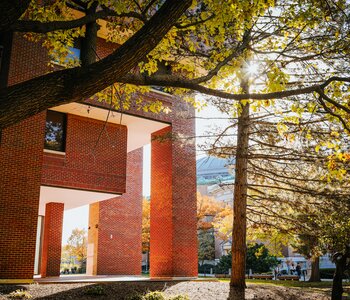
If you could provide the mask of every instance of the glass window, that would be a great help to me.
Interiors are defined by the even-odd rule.
[[[65,146],[66,124],[66,114],[54,111],[47,110],[47,115],[46,121],[45,138],[45,146],[44,144],[45,149],[53,150],[58,151],[65,152]]]

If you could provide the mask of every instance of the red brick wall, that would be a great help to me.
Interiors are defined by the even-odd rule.
[[[127,181],[126,192],[123,196],[99,202],[99,205],[90,205],[90,214],[94,216],[96,208],[99,210],[98,223],[98,228],[96,231],[96,218],[90,218],[89,233],[90,235],[90,229],[94,237],[89,238],[89,243],[98,243],[94,247],[97,258],[94,262],[98,265],[90,268],[95,271],[97,275],[108,274],[118,274],[139,275],[141,272],[142,248],[141,240],[142,222],[142,156],[144,155],[141,148],[128,153],[127,174]]]
[[[172,115],[172,126],[157,132],[153,136],[168,134],[172,129],[173,140],[165,142],[152,140],[151,195],[151,219],[150,264],[151,276],[156,277],[168,276],[193,277],[197,276],[198,262],[197,237],[196,224],[196,171],[194,135],[195,131],[193,118],[188,118],[194,115],[193,109],[180,102],[175,104]]]
[[[44,112],[28,119],[20,123],[3,130],[0,145],[0,218],[1,222],[0,231],[0,278],[32,279],[34,266],[35,246],[39,201],[43,146],[45,117]]]
[[[162,142],[154,140],[152,141],[151,164],[151,202],[150,215],[150,273],[151,277],[173,276],[173,205],[172,200],[173,196],[172,181],[172,146],[171,141]],[[152,137],[165,135],[171,131],[171,127],[167,127],[154,133]]]
[[[9,85],[16,84],[47,73],[50,69],[48,66],[49,58],[47,54],[47,50],[42,47],[40,43],[36,43],[30,42],[21,35],[23,34],[19,34],[14,33],[13,43],[11,57],[11,62],[9,76]]]
[[[125,192],[126,176],[127,135],[127,127],[109,123],[103,130],[105,123],[100,121],[69,114],[67,118],[66,151],[66,155],[48,153],[44,153],[42,184],[46,185],[66,187],[107,192],[121,193]]]
[[[44,225],[44,233],[42,250],[41,269],[41,277],[54,276],[60,276],[61,247],[62,239],[63,214],[64,210],[64,203],[57,203],[51,202],[46,204],[45,212]]]
[[[195,125],[193,117],[194,115],[194,108],[187,104],[181,103],[177,103],[174,111],[172,127],[173,133],[182,138],[173,140],[172,148],[173,200],[173,268],[174,276],[196,277],[198,272],[197,226],[197,218],[196,213],[197,209],[196,192],[196,164],[195,141],[193,138],[195,135]]]
[[[113,51],[119,47],[116,43],[109,42],[101,38],[98,38],[97,43],[97,56],[98,54],[97,60],[101,59],[111,54]]]
[[[126,193],[121,196],[114,199],[100,202],[99,221],[99,241],[98,246],[97,269],[97,274],[122,274],[139,275],[141,272],[142,248],[141,238],[142,224],[142,171],[143,153],[142,148],[128,153],[127,160],[127,178]]]

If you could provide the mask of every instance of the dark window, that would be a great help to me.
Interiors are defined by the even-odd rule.
[[[171,75],[172,73],[171,65],[164,61],[160,62],[158,60],[157,67],[158,65],[158,69],[155,74],[156,75]],[[154,89],[163,92],[168,93],[165,87],[161,86],[150,86]]]
[[[47,110],[47,115],[46,121],[45,138],[45,146],[44,144],[45,149],[53,150],[58,151],[64,152],[65,150],[66,123],[66,114],[54,111]]]

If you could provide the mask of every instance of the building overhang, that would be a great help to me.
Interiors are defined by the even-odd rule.
[[[121,195],[111,193],[107,193],[74,189],[65,188],[48,186],[40,186],[40,194],[39,215],[45,215],[45,207],[47,203],[51,202],[55,202],[64,203],[64,209],[67,210],[101,201],[106,200],[120,196]]]
[[[169,126],[168,123],[152,120],[125,113],[118,112],[104,108],[97,107],[86,104],[78,103],[70,103],[52,108],[51,110],[77,115],[102,121],[117,124],[124,125],[128,128],[127,147],[128,152],[132,151],[150,143],[152,133]]]

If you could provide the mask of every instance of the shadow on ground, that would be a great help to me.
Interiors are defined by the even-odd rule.
[[[0,285],[0,299],[9,299],[9,294],[14,291],[21,289],[27,290],[34,299],[61,299],[65,300],[74,299],[95,299],[140,300],[147,292],[154,291],[164,291],[165,295],[173,297],[179,295],[187,295],[192,300],[226,300],[229,296],[229,282],[223,282],[179,281],[157,282],[148,281],[146,282],[115,282],[93,283],[71,283],[49,284],[13,285]],[[329,300],[330,288],[324,288],[294,287],[278,286],[270,284],[248,284],[246,291],[246,300]]]
[[[17,290],[27,290],[28,285],[16,285],[18,284],[9,285],[3,284],[5,285],[0,285],[0,298],[3,295],[7,295]]]
[[[72,299],[97,299],[136,300],[140,300],[145,293],[152,291],[161,291],[178,283],[178,282],[130,282],[108,283],[100,283],[96,284],[86,283],[44,284],[18,285],[0,285],[0,299],[10,299],[9,294],[14,291],[22,289],[27,290],[34,299],[65,299],[63,300]]]

